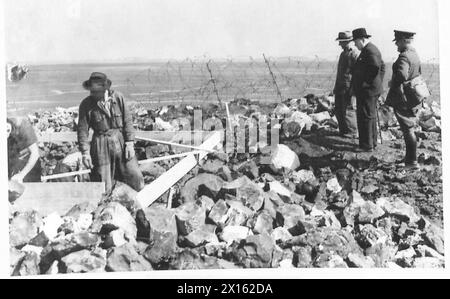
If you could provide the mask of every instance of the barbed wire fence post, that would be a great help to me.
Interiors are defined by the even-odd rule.
[[[275,85],[277,93],[280,99],[280,102],[284,101],[280,90],[277,83],[275,76],[272,71],[270,65],[270,63],[266,57],[264,53],[263,52],[263,57],[273,81],[274,86]]]
[[[206,66],[210,76],[210,82],[212,82],[213,86],[214,93],[216,94],[217,99],[219,103],[220,108],[223,108],[222,102],[219,96],[218,90],[217,89],[216,82],[214,78],[211,70],[210,65],[211,60],[209,60],[206,64]]]

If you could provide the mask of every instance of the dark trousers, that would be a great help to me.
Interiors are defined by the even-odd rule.
[[[374,149],[377,145],[377,111],[376,111],[378,96],[362,96],[358,95],[357,98],[357,119],[359,139],[359,147],[366,149]]]
[[[137,191],[143,190],[144,184],[144,179],[142,173],[139,168],[136,157],[127,161],[124,156],[124,141],[122,133],[118,130],[110,130],[109,134],[99,135],[94,135],[91,144],[91,154],[93,165],[94,166],[91,172],[91,181],[105,182],[105,187],[107,194],[111,191],[115,181],[118,180],[124,182]]]
[[[339,131],[340,134],[347,134],[356,135],[357,131],[356,116],[355,107],[355,103],[352,103],[352,95],[348,92],[343,92],[335,95],[335,114],[338,121]]]
[[[414,131],[414,127],[417,123],[417,118],[416,116],[418,111],[417,107],[413,108],[409,108],[402,105],[399,107],[395,107],[394,112],[398,121],[405,140],[406,151],[405,160],[405,164],[409,164],[413,163],[417,161],[417,139]]]

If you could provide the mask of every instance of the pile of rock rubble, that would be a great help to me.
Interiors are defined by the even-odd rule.
[[[111,194],[105,194],[98,204],[86,203],[75,206],[64,215],[51,214],[44,217],[33,211],[12,214],[10,218],[11,275],[25,275],[119,271],[142,271],[166,269],[215,269],[277,267],[283,268],[330,267],[444,267],[444,239],[442,225],[442,177],[440,145],[440,111],[435,103],[422,110],[417,134],[420,140],[420,171],[408,173],[395,165],[395,156],[402,156],[402,138],[391,111],[385,107],[380,110],[383,144],[379,153],[363,155],[337,149],[326,142],[342,140],[335,136],[336,120],[332,115],[333,97],[308,97],[289,100],[283,103],[266,105],[242,99],[229,103],[234,119],[246,119],[265,114],[280,118],[282,143],[272,153],[263,149],[254,154],[211,154],[174,186],[175,194],[172,207],[167,207],[167,193],[149,207],[139,207],[135,200],[136,192],[126,185],[118,182]],[[151,110],[134,107],[134,122],[139,130],[180,130],[179,118],[192,119],[194,106],[170,106]],[[34,123],[37,130],[71,131],[76,129],[76,112],[60,110],[53,114],[35,115]],[[76,151],[75,144],[41,144],[47,174],[51,173],[57,163]],[[172,149],[167,146],[138,142],[136,148],[139,159],[170,153]],[[147,184],[176,163],[175,160],[142,165]],[[204,119],[216,117],[225,124],[226,114],[215,105],[202,107]]]

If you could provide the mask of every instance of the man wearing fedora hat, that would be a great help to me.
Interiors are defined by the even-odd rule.
[[[383,91],[382,83],[384,78],[385,68],[381,53],[378,49],[370,40],[371,35],[368,35],[365,28],[359,28],[352,31],[353,38],[355,45],[361,52],[355,64],[352,76],[352,87],[357,99],[357,118],[359,138],[359,147],[356,151],[373,151],[377,145],[377,102],[379,97]]]
[[[339,32],[337,40],[342,49],[339,59],[337,69],[336,79],[333,91],[335,98],[335,114],[338,121],[339,132],[341,136],[352,138],[356,137],[357,133],[356,122],[355,103],[352,103],[351,81],[352,75],[352,70],[358,56],[357,51],[351,46],[352,36],[349,31]]]
[[[105,182],[106,188],[106,192],[110,192],[116,179],[125,182],[138,192],[144,187],[144,180],[135,156],[134,145],[134,132],[131,115],[124,101],[123,95],[110,89],[112,83],[104,73],[94,72],[87,81],[83,82],[83,87],[90,91],[90,95],[81,102],[79,109],[78,136],[79,148],[83,157],[83,162],[85,166],[91,169],[91,180]],[[89,128],[93,129],[93,134],[92,141],[89,143]]]
[[[415,33],[413,32],[394,30],[394,41],[400,54],[398,58],[395,62],[392,67],[393,72],[391,81],[389,82],[390,87],[386,101],[387,105],[392,106],[404,137],[406,148],[406,154],[403,161],[406,168],[418,169],[417,156],[417,142],[414,128],[417,123],[416,115],[419,109],[418,107],[410,107],[407,103],[403,88],[403,84],[408,81],[421,75],[421,65],[419,57],[416,51],[411,45]]]

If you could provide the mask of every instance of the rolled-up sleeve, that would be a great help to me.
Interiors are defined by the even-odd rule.
[[[86,103],[86,101],[82,101],[82,102],[79,107],[79,116],[77,132],[78,144],[79,149],[82,154],[86,154],[89,153],[90,146],[89,141],[89,118],[88,111]]]

